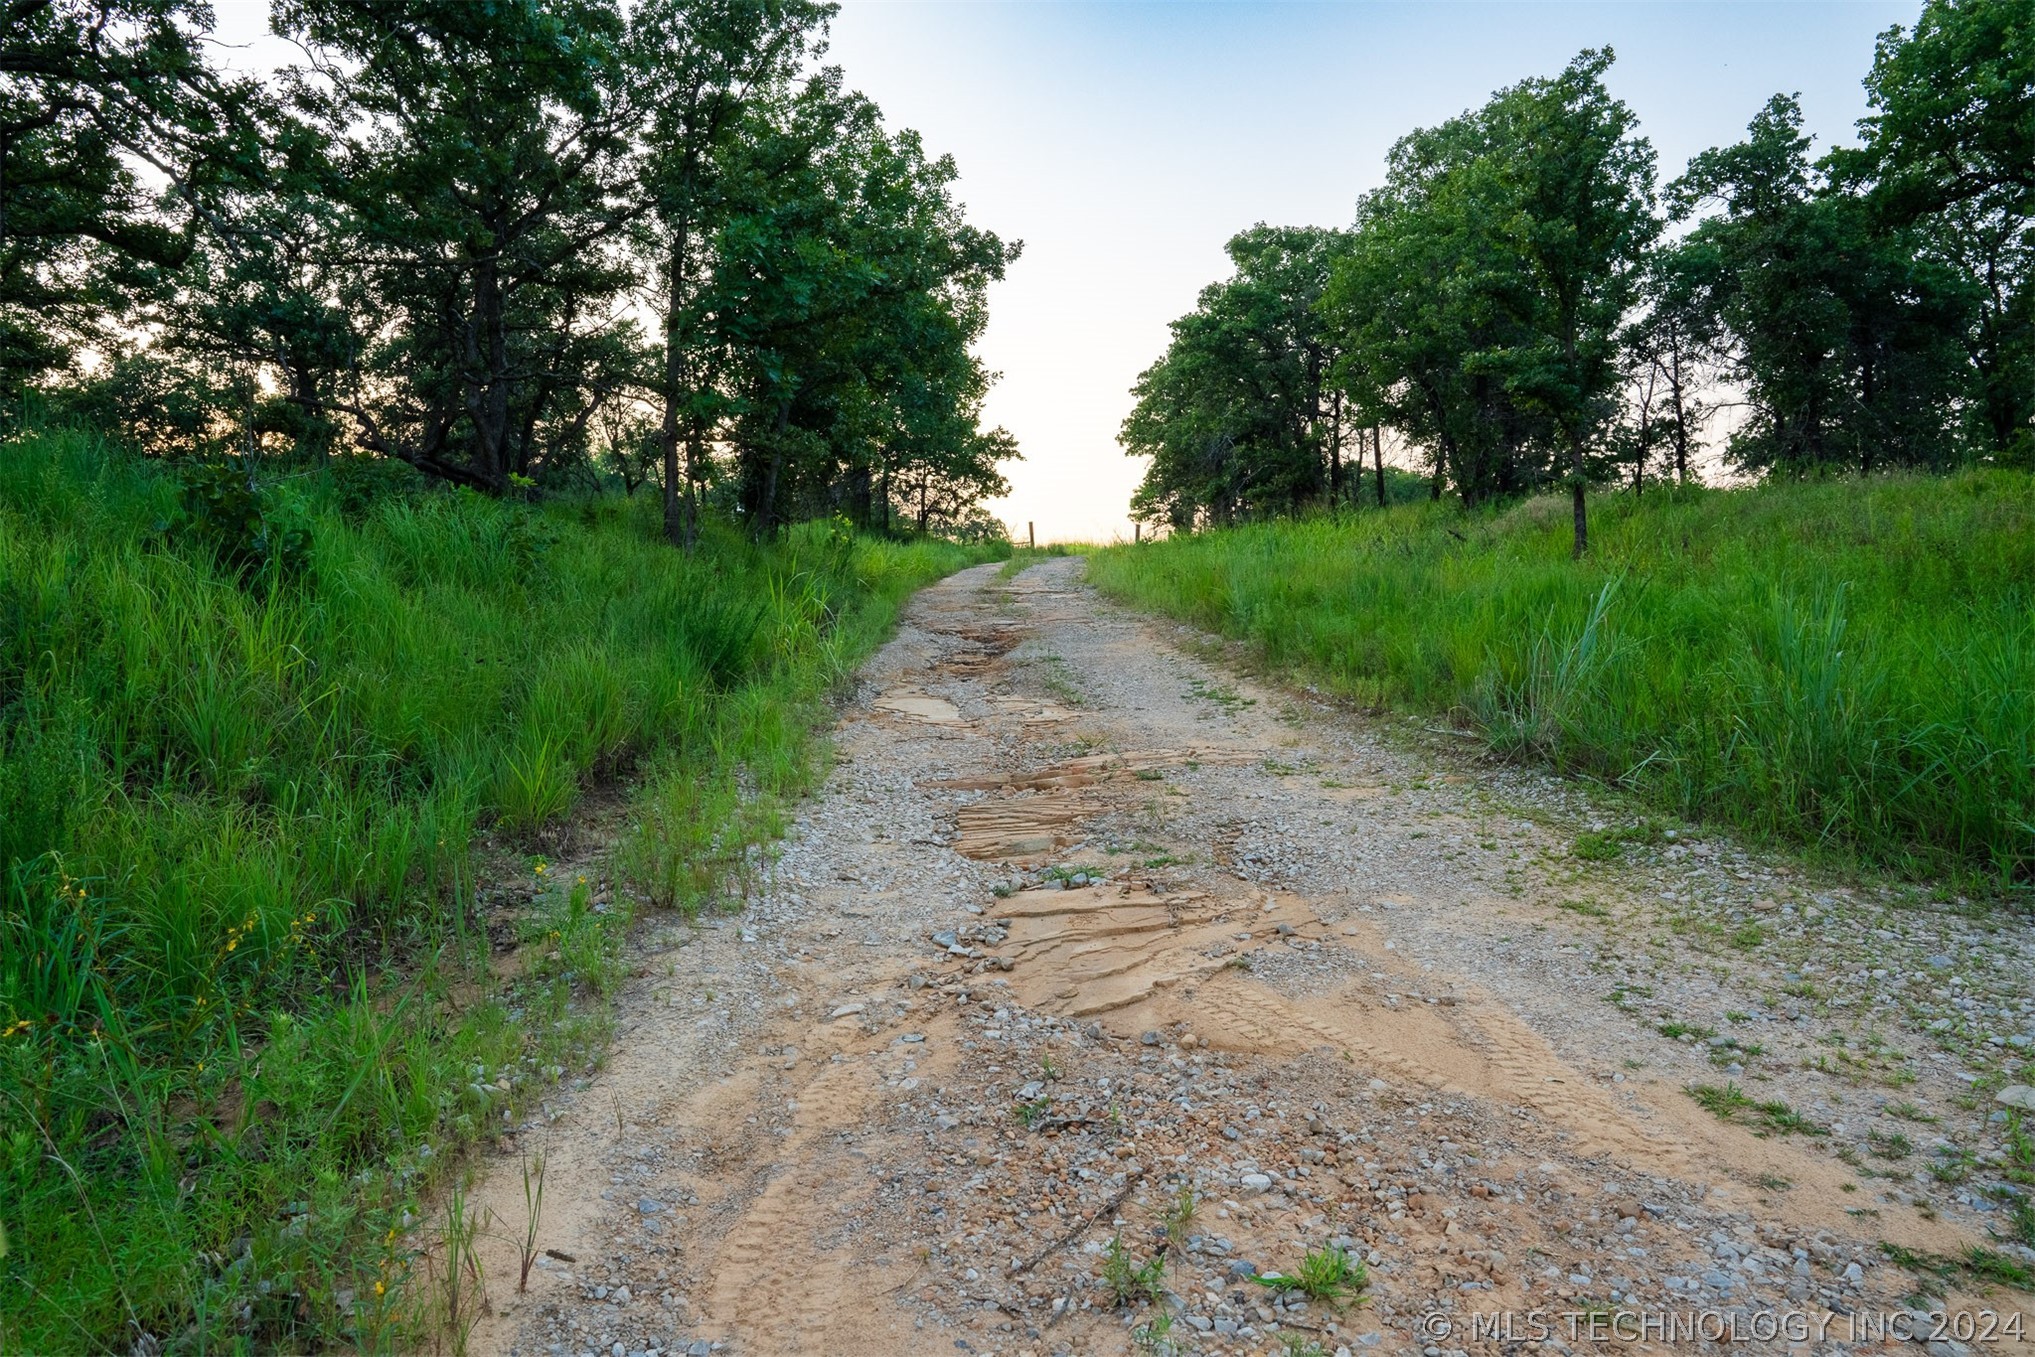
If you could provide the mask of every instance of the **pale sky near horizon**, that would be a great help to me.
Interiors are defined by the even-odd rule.
[[[1607,83],[1635,109],[1669,179],[1698,151],[1734,140],[1770,94],[1799,92],[1819,147],[1847,140],[1866,107],[1861,85],[1879,32],[1914,20],[1920,0],[1738,3],[1599,0],[1595,3],[1314,1],[846,0],[833,28],[832,60],[898,124],[919,129],[930,151],[955,154],[971,221],[1024,242],[1024,253],[992,295],[982,357],[1003,376],[988,401],[986,419],[1015,433],[1025,460],[1006,467],[1013,492],[991,506],[1021,541],[1031,520],[1041,541],[1128,538],[1126,504],[1143,471],[1114,441],[1137,375],[1164,350],[1168,321],[1191,308],[1201,287],[1228,273],[1223,241],[1252,223],[1348,225],[1358,196],[1379,182],[1389,146],[1408,130],[1444,120],[1524,77],[1554,74],[1582,48],[1611,44],[1618,56]]]
[[[1770,94],[1798,91],[1819,147],[1847,140],[1866,107],[1861,85],[1879,32],[1914,20],[1920,0],[1766,0],[1766,4],[1689,0],[1428,0],[844,0],[828,59],[882,106],[891,125],[918,128],[930,152],[954,154],[971,221],[1024,243],[1024,253],[993,293],[982,358],[1000,374],[985,416],[1015,434],[1025,460],[1007,466],[1012,494],[991,506],[1021,542],[1030,521],[1042,542],[1128,538],[1127,502],[1143,471],[1114,441],[1136,376],[1164,350],[1169,320],[1192,308],[1199,289],[1227,273],[1223,241],[1252,223],[1347,225],[1359,194],[1379,183],[1387,150],[1404,132],[1451,117],[1521,78],[1554,74],[1582,48],[1611,45],[1618,55],[1607,82],[1635,111],[1658,152],[1664,182],[1701,149],[1735,140]],[[266,30],[266,0],[215,0],[222,39],[248,42]]]

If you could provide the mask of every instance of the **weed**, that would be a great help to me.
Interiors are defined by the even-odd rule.
[[[2022,1111],[2015,1109],[2009,1112],[2005,1133],[2005,1146],[2007,1153],[2007,1167],[2004,1175],[2008,1180],[2026,1185],[2035,1185],[2035,1138],[2031,1138],[2025,1126]]]
[[[1232,686],[1225,684],[1210,684],[1203,680],[1196,679],[1191,682],[1187,697],[1207,701],[1228,712],[1234,712],[1255,705],[1255,699],[1245,697]]]
[[[1050,1097],[1042,1097],[1031,1101],[1019,1103],[1014,1109],[1013,1115],[1026,1130],[1034,1129],[1051,1113],[1052,1101]]]
[[[2009,1236],[2014,1242],[2026,1247],[2035,1247],[2035,1201],[2031,1201],[2027,1193],[2010,1188],[2000,1187],[1989,1194],[2006,1206],[2009,1223]]]
[[[1756,1127],[1755,1135],[1780,1134],[1829,1135],[1828,1129],[1811,1121],[1781,1100],[1755,1101],[1733,1082],[1721,1086],[1697,1084],[1689,1086],[1687,1091],[1696,1102],[1722,1120],[1737,1121],[1742,1114],[1749,1113]]]
[[[1769,1172],[1765,1172],[1757,1176],[1754,1181],[1757,1186],[1770,1191],[1785,1191],[1793,1186],[1792,1181],[1785,1177]]]
[[[1176,1321],[1172,1313],[1162,1311],[1143,1324],[1132,1329],[1133,1344],[1137,1352],[1154,1357],[1177,1357],[1186,1350],[1171,1337]]]
[[[1584,861],[1600,862],[1613,860],[1623,855],[1624,847],[1621,835],[1614,831],[1590,831],[1578,836],[1571,847],[1571,856]]]
[[[1939,1296],[1962,1276],[1974,1281],[2003,1284],[2023,1291],[2035,1291],[2035,1271],[2003,1253],[1974,1245],[1955,1255],[1932,1254],[1882,1240],[1881,1251],[1896,1265],[1906,1269],[1916,1276],[1923,1296]]]
[[[1124,1308],[1157,1301],[1161,1296],[1164,1265],[1164,1254],[1160,1253],[1140,1264],[1134,1260],[1118,1233],[1109,1242],[1104,1250],[1102,1281],[1114,1306]]]
[[[1311,1299],[1341,1304],[1369,1284],[1365,1265],[1340,1246],[1330,1245],[1322,1248],[1308,1250],[1298,1268],[1292,1272],[1259,1274],[1253,1279],[1260,1284],[1279,1291],[1298,1291]]]
[[[1830,1133],[1827,1128],[1813,1122],[1781,1100],[1767,1100],[1755,1104],[1755,1110],[1766,1126],[1781,1134],[1803,1134],[1813,1136],[1825,1136]]]
[[[2005,1254],[1974,1245],[1965,1250],[1960,1260],[1973,1277],[2006,1285],[2022,1291],[2035,1291],[2035,1271]]]
[[[485,1304],[484,1274],[474,1246],[480,1223],[470,1215],[463,1185],[454,1185],[449,1194],[444,1228],[436,1261],[442,1272],[438,1275],[439,1327],[449,1339],[455,1357],[463,1357],[469,1338]]]
[[[1592,902],[1573,900],[1558,901],[1558,908],[1588,917],[1602,919],[1613,917],[1609,909]]]
[[[1906,1136],[1898,1132],[1888,1132],[1875,1130],[1868,1133],[1867,1142],[1872,1151],[1880,1157],[1888,1159],[1904,1158],[1912,1152],[1913,1146]]]
[[[1163,1226],[1170,1248],[1181,1249],[1185,1247],[1191,1227],[1197,1215],[1198,1202],[1190,1186],[1183,1183],[1178,1189],[1163,1218]]]
[[[1742,1110],[1752,1106],[1754,1101],[1733,1082],[1722,1086],[1694,1085],[1687,1090],[1698,1104],[1721,1119],[1731,1120]]]
[[[527,1292],[528,1279],[537,1255],[536,1243],[542,1214],[545,1172],[545,1163],[541,1153],[534,1162],[526,1157],[522,1163],[522,1177],[526,1208],[525,1232],[521,1241],[518,1292]]]
[[[1002,581],[1008,581],[1032,566],[1049,559],[1081,554],[1088,549],[1079,545],[1056,543],[1043,547],[1016,546],[997,572],[997,578]]]

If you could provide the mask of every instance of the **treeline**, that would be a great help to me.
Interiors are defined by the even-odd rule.
[[[264,78],[232,73],[213,60],[202,0],[5,0],[0,46],[0,392],[10,409],[49,407],[156,451],[306,459],[368,453],[495,496],[540,487],[661,486],[670,538],[690,543],[710,502],[764,534],[788,520],[839,513],[870,527],[988,528],[977,502],[1006,488],[996,464],[1017,454],[1009,435],[977,422],[989,377],[969,351],[985,322],[985,295],[1019,247],[968,224],[952,193],[957,168],[884,120],[823,58],[832,5],[791,0],[274,0],[271,25],[300,57]]]
[[[1813,159],[1796,99],[1777,95],[1755,116],[1742,143],[1702,153],[1665,189],[1633,111],[1604,88],[1612,53],[1586,50],[1556,78],[1524,80],[1473,111],[1402,138],[1348,230],[1257,226],[1228,242],[1235,275],[1204,290],[1159,361],[1141,375],[1121,443],[1152,461],[1132,512],[1182,529],[1365,501],[1364,460],[1377,470],[1387,433],[1428,471],[1434,497],[1453,490],[1467,505],[1565,486],[1573,493],[1576,552],[1586,547],[1585,490],[1592,485],[1691,475],[1691,459],[1719,433],[1733,468],[1786,474],[2035,462],[2035,236],[2035,0],[1930,0],[1913,31],[1892,28],[1879,40],[1858,144]]]

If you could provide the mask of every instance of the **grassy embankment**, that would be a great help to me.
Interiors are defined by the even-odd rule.
[[[940,544],[882,545],[813,524],[764,549],[723,534],[690,559],[658,543],[649,502],[531,507],[387,487],[385,475],[298,479],[268,497],[272,522],[308,527],[311,551],[296,570],[235,568],[194,531],[161,532],[181,511],[177,478],[79,433],[39,433],[0,446],[0,1226],[0,1352],[175,1350],[393,1349],[433,1321],[431,1288],[404,1283],[431,1262],[410,1254],[412,1213],[443,1186],[460,1147],[489,1136],[530,1093],[596,1055],[630,898],[697,909],[776,825],[779,806],[812,783],[825,695],[881,637],[911,589],[983,555]],[[623,889],[603,906],[596,881],[545,884],[517,924],[534,960],[513,981],[492,979],[475,887],[491,862],[543,878],[533,835],[597,785],[627,786],[634,826],[611,856]]]
[[[2020,895],[2035,878],[2035,477],[1978,471],[1945,479],[1897,478],[1596,497],[1589,560],[1571,564],[1566,506],[1548,499],[1474,515],[1447,505],[1406,506],[1342,519],[1258,525],[1097,553],[1089,576],[1110,595],[1246,642],[1266,664],[1358,701],[1452,714],[1478,727],[1495,749],[1623,784],[1662,809]]]

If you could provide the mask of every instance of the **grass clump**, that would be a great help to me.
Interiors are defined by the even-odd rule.
[[[1120,1233],[1113,1236],[1105,1248],[1103,1258],[1102,1281],[1113,1305],[1120,1309],[1158,1301],[1162,1296],[1165,1255],[1161,1251],[1140,1264],[1124,1245]]]
[[[1781,1100],[1754,1100],[1734,1082],[1723,1085],[1692,1085],[1686,1090],[1698,1104],[1721,1120],[1737,1122],[1746,1113],[1755,1126],[1754,1135],[1778,1134],[1829,1135],[1829,1129],[1814,1122]]]
[[[1661,841],[1663,834],[1659,826],[1650,821],[1635,826],[1626,826],[1586,832],[1578,836],[1571,849],[1572,857],[1586,861],[1609,861],[1622,857],[1627,845],[1651,845]]]
[[[528,1095],[593,1055],[633,899],[701,909],[752,863],[785,802],[818,776],[813,733],[829,691],[878,637],[909,589],[972,559],[957,547],[871,543],[818,523],[765,547],[722,532],[689,557],[663,546],[648,502],[516,504],[423,489],[339,463],[239,497],[237,483],[126,456],[83,432],[30,432],[0,445],[0,1182],[0,1351],[297,1350],[404,1347],[435,1309],[471,1317],[470,1278],[455,1261],[409,1253],[406,1242],[464,1146],[498,1134]],[[595,788],[632,803],[616,860],[566,876],[539,857],[557,826]],[[497,980],[489,953],[523,940],[537,957]]]
[[[1623,784],[1672,815],[1702,817],[1923,872],[1954,872],[2009,890],[2035,884],[2035,705],[2022,699],[2035,685],[2035,475],[1990,469],[1941,478],[1900,476],[1596,497],[1590,558],[1571,562],[1565,505],[1542,499],[1467,515],[1444,503],[1192,534],[1090,555],[1088,575],[1110,595],[1249,642],[1263,662],[1354,700],[1451,715],[1475,724],[1494,749]],[[1595,838],[1578,845],[1580,857],[1624,851],[1624,841]]]
[[[1341,1304],[1369,1284],[1365,1264],[1340,1246],[1330,1245],[1323,1248],[1309,1250],[1292,1273],[1263,1273],[1252,1278],[1259,1284],[1280,1292],[1298,1292],[1313,1300]]]
[[[1955,1255],[1935,1254],[1881,1240],[1881,1249],[1889,1261],[1915,1275],[1923,1295],[1942,1296],[1948,1287],[1961,1281],[1999,1284],[2026,1292],[2035,1291],[2035,1271],[1999,1251],[1972,1244]]]

